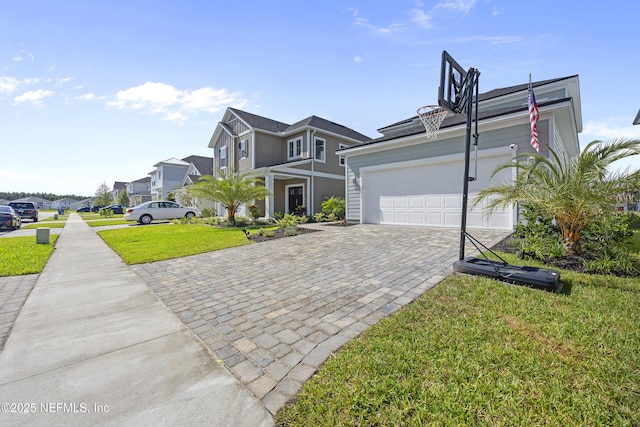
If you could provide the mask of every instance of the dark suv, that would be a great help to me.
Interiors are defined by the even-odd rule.
[[[22,220],[26,219],[30,219],[34,222],[38,222],[38,212],[35,207],[35,205],[31,202],[9,202],[8,205],[12,207],[21,218]]]

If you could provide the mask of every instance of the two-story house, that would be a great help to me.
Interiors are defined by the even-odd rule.
[[[155,169],[148,174],[150,177],[150,192],[152,200],[161,200],[166,199],[169,193],[181,188],[187,175],[200,175],[211,174],[213,171],[213,159],[209,157],[199,156],[190,156],[183,159],[172,158],[155,164]]]
[[[146,177],[133,181],[126,183],[126,190],[129,197],[131,206],[135,206],[148,201],[152,200],[151,196],[150,187],[151,178],[147,175]]]
[[[116,203],[117,203],[122,193],[123,194],[126,190],[126,182],[116,181],[115,181],[113,186],[112,193],[112,200]]]
[[[213,134],[209,144],[214,153],[214,169],[229,173],[238,172],[242,173],[249,172],[260,179],[272,195],[262,201],[255,201],[263,216],[272,217],[275,212],[310,214],[319,212],[323,201],[333,196],[345,197],[345,180],[344,159],[334,153],[338,150],[354,146],[370,140],[370,138],[347,127],[313,115],[292,125],[232,108],[228,108]]]

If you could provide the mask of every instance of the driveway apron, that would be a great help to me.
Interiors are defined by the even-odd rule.
[[[302,386],[335,351],[369,327],[412,301],[452,272],[452,264],[458,257],[459,230],[416,227],[361,225],[345,227],[315,225],[322,231],[178,259],[138,265],[132,267],[154,292],[217,356],[230,370],[262,403],[273,414],[298,392]],[[489,247],[506,236],[507,232],[474,230],[472,235]]]

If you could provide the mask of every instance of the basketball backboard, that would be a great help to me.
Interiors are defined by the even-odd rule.
[[[443,51],[442,54],[440,82],[438,97],[438,104],[443,107],[457,114],[461,115],[465,113],[469,103],[468,88],[469,81],[468,72],[463,69],[447,51]]]

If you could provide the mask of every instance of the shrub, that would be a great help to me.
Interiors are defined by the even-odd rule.
[[[250,222],[248,217],[240,215],[236,215],[235,218],[235,226],[238,227],[246,227],[249,223]]]
[[[327,221],[327,217],[321,212],[319,212],[314,215],[314,221],[317,222],[323,222]]]
[[[99,211],[99,214],[104,217],[109,218],[113,217],[114,214],[112,209],[103,209]]]
[[[303,216],[296,216],[291,214],[287,214],[283,216],[283,218],[278,221],[279,226],[283,228],[295,227],[300,224],[308,222],[307,221],[307,217]]]
[[[276,221],[280,221],[284,216],[284,214],[280,212],[275,212],[273,216],[273,217]]]
[[[321,204],[322,213],[328,217],[333,214],[333,218],[332,221],[341,220],[345,219],[346,207],[346,203],[345,199],[333,196]]]
[[[275,234],[273,230],[265,229],[267,228],[261,228],[263,229],[259,229],[257,233],[259,236],[270,237],[274,237]]]
[[[288,237],[298,235],[298,232],[296,227],[286,227],[284,233],[284,235]]]
[[[250,215],[251,218],[254,222],[258,220],[260,216],[260,212],[259,208],[255,205],[251,205],[248,207]]]
[[[201,211],[201,215],[204,219],[205,218],[213,217],[214,215],[213,209],[209,208],[203,208]]]

